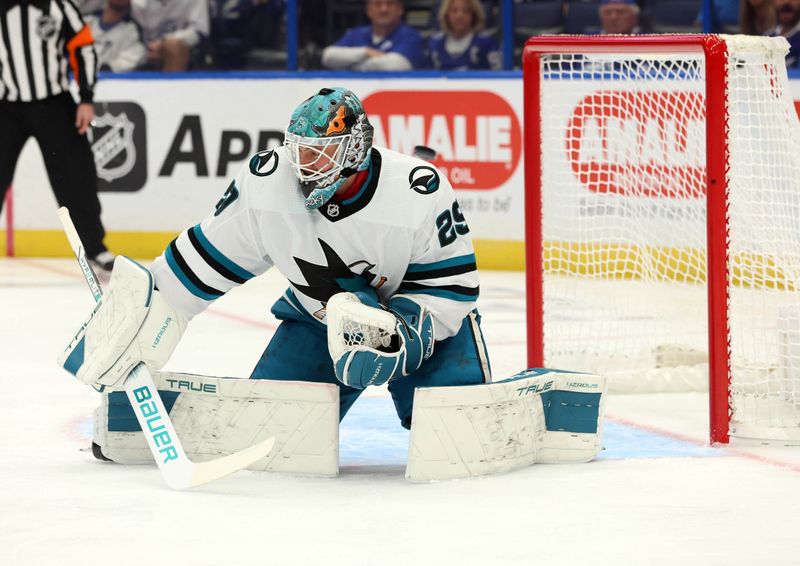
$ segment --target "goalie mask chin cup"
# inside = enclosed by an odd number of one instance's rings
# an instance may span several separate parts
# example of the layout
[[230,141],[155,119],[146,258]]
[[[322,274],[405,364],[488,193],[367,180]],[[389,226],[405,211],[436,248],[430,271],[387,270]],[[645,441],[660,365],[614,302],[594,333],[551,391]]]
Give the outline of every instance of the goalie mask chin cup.
[[290,164],[299,180],[307,210],[314,210],[325,204],[336,192],[348,177],[369,167],[373,133],[373,129],[357,96],[344,88],[323,88],[322,90],[299,105],[294,111],[286,131],[284,144]]

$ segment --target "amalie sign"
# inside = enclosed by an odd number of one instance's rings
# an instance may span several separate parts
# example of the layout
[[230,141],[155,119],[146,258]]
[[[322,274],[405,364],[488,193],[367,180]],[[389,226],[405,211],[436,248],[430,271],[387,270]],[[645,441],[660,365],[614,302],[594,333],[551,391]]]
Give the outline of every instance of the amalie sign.
[[374,144],[405,153],[411,153],[415,145],[426,145],[437,151],[435,163],[448,177],[454,188],[488,190],[500,187],[510,179],[520,161],[522,140],[520,124],[513,109],[504,98],[494,93],[485,91],[379,91],[368,96],[362,101],[375,131]]
[[574,174],[588,190],[600,193],[633,196],[672,197],[679,195],[700,198],[705,192],[705,126],[702,95],[695,92],[651,92],[604,91],[590,94],[582,99],[574,109],[567,125],[565,151]]

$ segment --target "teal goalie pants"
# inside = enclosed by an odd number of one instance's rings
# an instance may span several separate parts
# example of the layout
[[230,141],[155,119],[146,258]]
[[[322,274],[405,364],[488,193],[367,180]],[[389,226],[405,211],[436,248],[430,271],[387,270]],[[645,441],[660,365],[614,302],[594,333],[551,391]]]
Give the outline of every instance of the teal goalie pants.
[[[388,389],[393,399],[397,414],[403,427],[410,429],[415,388],[478,384],[491,381],[490,366],[480,326],[480,315],[474,310],[464,320],[458,333],[454,336],[436,343],[433,355],[414,373],[388,382]],[[328,351],[326,329],[321,323],[290,318],[284,318],[251,374],[250,378],[330,383],[338,385],[340,394],[340,420],[344,417],[363,390],[348,387],[338,381],[335,375],[332,361]],[[273,312],[281,318],[282,309],[274,308]]]

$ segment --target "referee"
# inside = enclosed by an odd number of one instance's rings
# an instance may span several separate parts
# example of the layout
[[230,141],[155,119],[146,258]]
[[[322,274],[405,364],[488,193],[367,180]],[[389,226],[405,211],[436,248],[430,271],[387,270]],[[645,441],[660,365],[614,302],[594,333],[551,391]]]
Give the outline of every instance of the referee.
[[[111,269],[114,257],[107,250],[103,242],[105,232],[100,219],[101,208],[97,192],[96,168],[86,133],[94,117],[93,88],[96,82],[96,59],[91,32],[71,0],[0,0],[0,208],[7,189],[11,183],[20,152],[29,137],[33,137],[39,145],[51,185],[59,205],[68,207],[87,254],[95,266],[107,271]],[[76,104],[69,90],[69,70],[78,86],[80,103]]]

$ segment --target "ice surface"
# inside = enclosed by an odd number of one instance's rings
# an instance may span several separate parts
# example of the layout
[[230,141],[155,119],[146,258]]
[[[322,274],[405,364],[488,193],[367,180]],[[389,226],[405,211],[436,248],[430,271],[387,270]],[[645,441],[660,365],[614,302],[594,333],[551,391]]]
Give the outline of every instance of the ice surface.
[[[341,477],[317,480],[244,471],[191,492],[172,492],[165,487],[155,466],[127,467],[96,461],[87,450],[97,395],[58,368],[55,359],[93,306],[91,297],[73,260],[0,260],[0,385],[0,565],[401,565],[499,565],[620,564],[775,565],[800,564],[797,517],[800,507],[800,448],[753,446],[715,449],[707,446],[707,400],[705,394],[610,396],[603,454],[594,463],[575,465],[536,465],[507,475],[414,485],[403,478],[407,432],[400,427],[385,389],[367,390],[341,425]],[[285,284],[277,274],[270,273],[230,293],[192,323],[168,369],[231,376],[247,376],[277,324],[268,309]],[[525,366],[523,276],[518,273],[483,272],[481,310],[495,377],[509,376]]]

